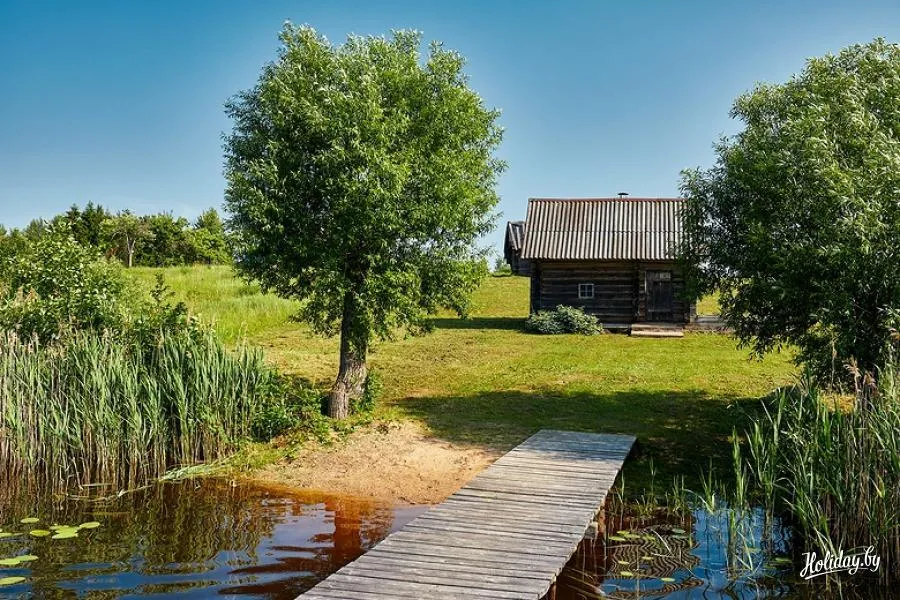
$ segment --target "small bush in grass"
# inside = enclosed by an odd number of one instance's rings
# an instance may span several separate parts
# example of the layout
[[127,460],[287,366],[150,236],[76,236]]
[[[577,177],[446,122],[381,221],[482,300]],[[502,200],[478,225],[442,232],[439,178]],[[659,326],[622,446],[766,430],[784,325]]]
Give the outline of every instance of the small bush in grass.
[[296,382],[287,377],[278,376],[272,378],[270,388],[254,416],[251,426],[252,437],[257,441],[266,441],[299,427],[316,431],[318,422],[325,420],[323,405],[325,398],[322,392],[310,386]]
[[568,334],[572,333],[590,335],[602,333],[603,329],[597,318],[591,315],[586,314],[582,309],[568,306],[560,306],[552,311],[543,311],[530,315],[526,322],[526,331],[539,334]]

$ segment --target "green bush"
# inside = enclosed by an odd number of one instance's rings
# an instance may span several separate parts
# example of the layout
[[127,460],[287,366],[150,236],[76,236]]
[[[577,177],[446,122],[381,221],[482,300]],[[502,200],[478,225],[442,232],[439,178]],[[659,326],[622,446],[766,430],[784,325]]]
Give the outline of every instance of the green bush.
[[20,245],[15,251],[0,259],[0,330],[14,331],[24,339],[35,337],[44,343],[59,339],[67,332],[92,330],[123,338],[130,338],[142,344],[152,344],[160,333],[182,331],[198,334],[203,330],[198,321],[190,317],[184,303],[170,303],[171,295],[159,274],[147,302],[136,284],[125,277],[121,265],[102,256],[96,248],[80,244],[65,223],[51,226],[37,239]]
[[56,338],[66,329],[90,329],[119,331],[123,328],[134,305],[134,294],[121,274],[119,265],[107,260],[95,249],[79,245],[67,226],[53,226],[39,239],[24,244],[4,258],[0,266],[0,329],[14,330],[21,336],[27,338],[35,335],[44,342]]
[[325,420],[323,412],[324,395],[318,390],[304,384],[300,384],[287,377],[280,376],[273,378],[269,392],[253,419],[251,427],[252,436],[257,441],[267,441],[301,426],[311,430],[316,430],[319,423]]
[[602,333],[602,327],[597,318],[591,315],[586,314],[582,309],[568,306],[560,306],[552,311],[541,311],[528,316],[525,327],[527,332],[541,334],[574,334],[592,335]]

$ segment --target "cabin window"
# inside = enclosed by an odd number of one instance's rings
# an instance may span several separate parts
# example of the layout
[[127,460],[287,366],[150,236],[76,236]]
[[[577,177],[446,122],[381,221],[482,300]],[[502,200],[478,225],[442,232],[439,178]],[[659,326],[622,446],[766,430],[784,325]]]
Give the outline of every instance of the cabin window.
[[578,299],[590,299],[594,298],[594,283],[578,283]]

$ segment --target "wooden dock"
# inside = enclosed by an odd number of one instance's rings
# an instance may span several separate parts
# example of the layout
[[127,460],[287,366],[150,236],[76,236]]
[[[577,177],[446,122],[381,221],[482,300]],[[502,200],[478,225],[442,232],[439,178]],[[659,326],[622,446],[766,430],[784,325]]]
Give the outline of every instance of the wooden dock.
[[538,600],[544,597],[582,540],[604,502],[605,498],[634,442],[633,436],[597,434],[542,430],[512,450],[447,499],[386,538],[373,549],[300,596],[301,600],[382,600],[387,598],[426,600],[466,599],[483,600],[511,599]]

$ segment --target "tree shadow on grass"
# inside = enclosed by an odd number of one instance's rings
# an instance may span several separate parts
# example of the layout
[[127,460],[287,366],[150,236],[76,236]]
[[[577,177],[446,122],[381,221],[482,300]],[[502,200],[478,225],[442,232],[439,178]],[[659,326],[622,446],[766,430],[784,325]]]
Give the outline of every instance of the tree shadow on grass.
[[462,329],[485,330],[495,329],[496,330],[524,330],[525,319],[516,317],[475,317],[466,319],[460,318],[435,318],[430,321],[432,325],[435,329]]
[[635,497],[654,485],[659,496],[671,488],[674,478],[683,476],[688,488],[699,492],[702,475],[711,469],[724,480],[732,478],[732,431],[742,434],[748,428],[752,416],[760,414],[761,401],[757,398],[730,398],[712,397],[705,390],[649,391],[639,389],[605,393],[571,392],[558,390],[520,391],[489,391],[466,396],[432,397],[410,397],[395,403],[399,410],[425,423],[437,437],[453,443],[480,447],[503,453],[541,429],[552,429],[636,435],[637,441],[624,469],[626,495]]

